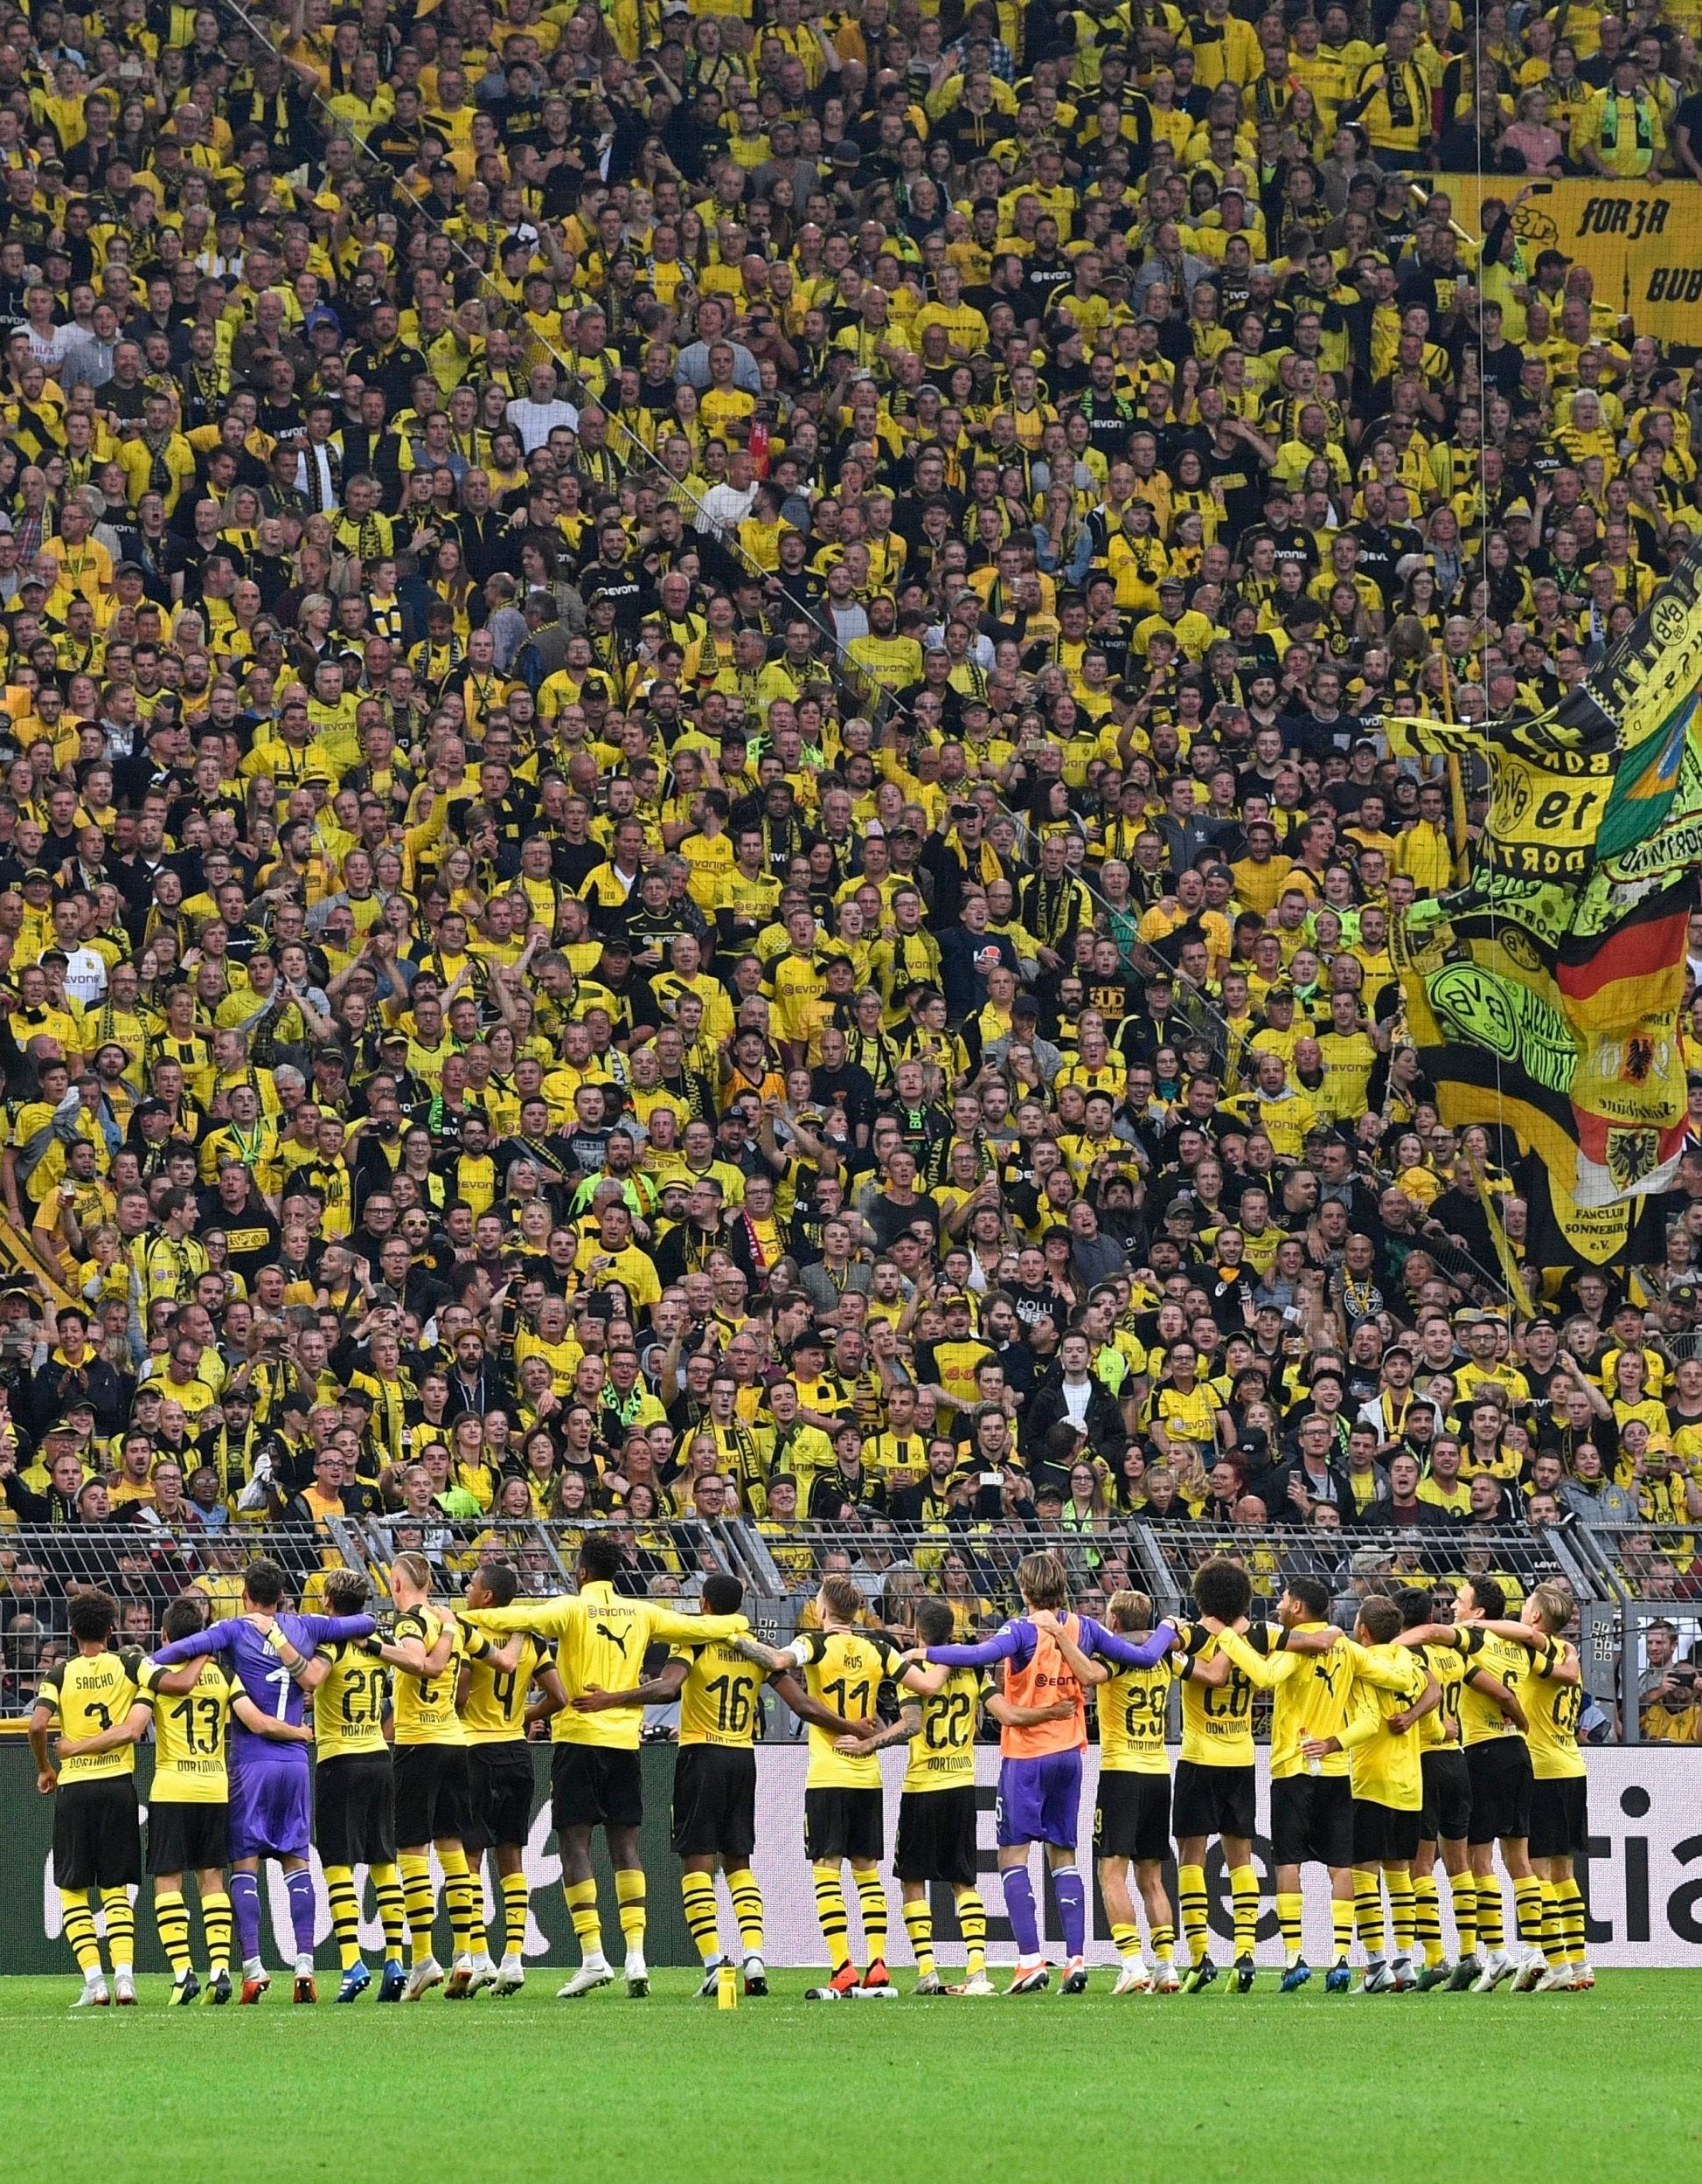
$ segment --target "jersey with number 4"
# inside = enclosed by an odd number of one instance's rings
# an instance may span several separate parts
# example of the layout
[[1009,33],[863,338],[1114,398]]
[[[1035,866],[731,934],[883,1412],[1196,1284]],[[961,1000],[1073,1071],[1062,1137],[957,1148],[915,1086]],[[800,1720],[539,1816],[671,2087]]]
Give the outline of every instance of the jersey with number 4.
[[550,1657],[551,1649],[544,1640],[533,1633],[520,1633],[515,1667],[504,1669],[490,1657],[507,1644],[463,1624],[462,1627],[466,1683],[459,1710],[466,1740],[470,1746],[524,1740],[524,1715],[530,1691],[539,1664]]

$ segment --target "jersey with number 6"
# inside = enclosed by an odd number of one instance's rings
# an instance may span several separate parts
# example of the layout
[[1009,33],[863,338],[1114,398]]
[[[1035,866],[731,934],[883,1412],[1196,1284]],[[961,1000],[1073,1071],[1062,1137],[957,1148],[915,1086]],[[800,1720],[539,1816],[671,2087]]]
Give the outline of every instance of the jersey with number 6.
[[450,1654],[443,1667],[423,1679],[405,1672],[397,1674],[393,1699],[395,1744],[463,1744],[467,1740],[455,1702],[464,1641],[461,1624],[429,1605],[422,1605],[399,1615],[393,1626],[396,1642],[415,1638],[429,1654],[446,1629],[450,1636]]
[[149,1802],[225,1803],[229,1799],[225,1730],[235,1692],[221,1665],[211,1659],[205,1661],[191,1692],[174,1697],[156,1688],[161,1677],[170,1672],[144,1661],[137,1670],[140,1691],[152,1705],[156,1752]]
[[[860,1631],[802,1633],[788,1651],[802,1673],[806,1690],[813,1699],[850,1722],[875,1716],[884,1688],[902,1671],[899,1650],[881,1634]],[[837,1752],[833,1735],[812,1723],[809,1728],[806,1788],[879,1789],[881,1781],[878,1758],[872,1754],[855,1758]]]

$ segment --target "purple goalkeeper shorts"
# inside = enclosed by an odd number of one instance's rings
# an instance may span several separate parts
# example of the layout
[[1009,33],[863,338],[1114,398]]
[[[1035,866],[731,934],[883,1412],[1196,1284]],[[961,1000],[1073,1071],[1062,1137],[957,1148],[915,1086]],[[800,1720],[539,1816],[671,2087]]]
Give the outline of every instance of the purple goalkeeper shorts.
[[1079,1749],[1029,1758],[1006,1758],[1002,1761],[996,1810],[996,1842],[1000,1848],[1039,1841],[1074,1849],[1076,1845],[1081,1785],[1081,1756]]
[[237,1761],[233,1754],[230,1788],[230,1851],[233,1861],[248,1857],[308,1856],[311,1841],[311,1775],[305,1763]]

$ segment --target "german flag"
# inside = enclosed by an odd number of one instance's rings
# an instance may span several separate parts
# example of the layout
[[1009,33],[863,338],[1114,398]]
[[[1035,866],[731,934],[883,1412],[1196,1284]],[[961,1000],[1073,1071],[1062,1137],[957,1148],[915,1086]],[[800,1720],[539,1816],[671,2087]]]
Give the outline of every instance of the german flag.
[[1614,1031],[1652,1015],[1675,1014],[1682,1004],[1689,918],[1698,898],[1695,875],[1685,874],[1669,886],[1649,894],[1608,934],[1567,938],[1555,953],[1554,979],[1565,1016],[1580,1035]]

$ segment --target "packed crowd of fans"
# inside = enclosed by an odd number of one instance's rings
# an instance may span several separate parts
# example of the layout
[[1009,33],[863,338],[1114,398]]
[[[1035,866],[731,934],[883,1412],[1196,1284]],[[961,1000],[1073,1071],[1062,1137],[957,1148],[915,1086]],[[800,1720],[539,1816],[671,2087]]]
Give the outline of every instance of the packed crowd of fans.
[[749,1518],[800,1592],[827,1566],[943,1591],[967,1630],[1003,1610],[1017,1554],[1055,1536],[1087,1586],[1138,1583],[1129,1522],[1157,1527],[1182,1569],[1242,1535],[1261,1584],[1299,1555],[1342,1591],[1385,1570],[1534,1583],[1565,1528],[1625,1528],[1652,1597],[1687,1600],[1702,1505],[1701,1163],[1687,1161],[1657,1266],[1524,1272],[1536,1317],[1510,1311],[1525,1212],[1499,1133],[1444,1127],[1403,1023],[1390,924],[1469,870],[1482,786],[1389,756],[1386,717],[1534,713],[1580,679],[1689,545],[1697,517],[1690,378],[1557,252],[1526,256],[1516,181],[1468,234],[1430,170],[1696,175],[1697,52],[1683,8],[1289,8],[919,6],[484,5],[64,10],[0,10],[0,1012],[11,1287],[0,1299],[6,1688],[26,1695],[94,1553],[138,1635],[177,1583],[232,1588],[247,1527],[424,1547],[448,1581],[489,1526],[620,1524],[639,1584],[694,1587],[721,1518]]

